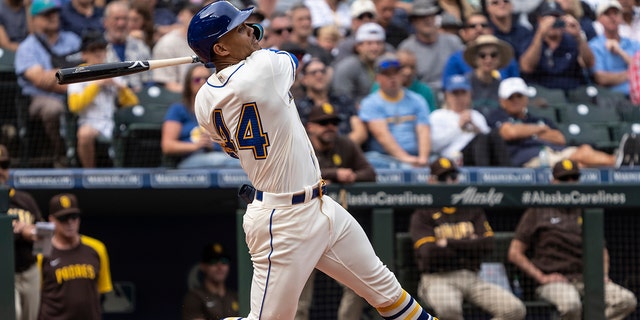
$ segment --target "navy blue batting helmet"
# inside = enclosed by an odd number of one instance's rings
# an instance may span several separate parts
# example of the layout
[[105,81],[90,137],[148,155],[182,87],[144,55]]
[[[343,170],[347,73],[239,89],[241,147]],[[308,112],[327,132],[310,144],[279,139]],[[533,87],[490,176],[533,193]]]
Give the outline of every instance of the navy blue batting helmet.
[[[253,7],[240,10],[227,1],[221,0],[207,5],[194,15],[189,24],[187,37],[189,46],[198,56],[203,63],[210,63],[212,59],[212,46],[224,35],[245,21],[250,15],[254,9]],[[259,41],[262,37],[262,26],[253,26],[255,35]]]

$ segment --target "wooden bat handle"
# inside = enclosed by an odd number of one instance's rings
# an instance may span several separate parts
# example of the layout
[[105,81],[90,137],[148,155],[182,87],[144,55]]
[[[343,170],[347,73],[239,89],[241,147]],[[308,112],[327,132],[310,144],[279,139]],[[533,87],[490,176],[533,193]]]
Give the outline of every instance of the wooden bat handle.
[[196,56],[189,57],[182,57],[165,59],[153,60],[148,61],[149,66],[149,70],[182,64],[186,64],[200,62],[199,58]]

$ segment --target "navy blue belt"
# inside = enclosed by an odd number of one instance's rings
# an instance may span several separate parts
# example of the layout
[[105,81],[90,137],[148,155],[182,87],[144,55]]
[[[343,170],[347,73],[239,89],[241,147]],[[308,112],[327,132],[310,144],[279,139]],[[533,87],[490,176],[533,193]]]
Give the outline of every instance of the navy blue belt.
[[[302,203],[305,201],[305,194],[306,193],[302,192],[300,193],[294,194],[291,199],[291,204],[293,205],[297,204]],[[311,198],[310,200],[315,198],[322,194],[326,194],[326,185],[322,185],[322,186],[315,187],[312,192]],[[263,191],[257,190],[256,191],[256,199],[260,201],[264,200],[263,199]]]

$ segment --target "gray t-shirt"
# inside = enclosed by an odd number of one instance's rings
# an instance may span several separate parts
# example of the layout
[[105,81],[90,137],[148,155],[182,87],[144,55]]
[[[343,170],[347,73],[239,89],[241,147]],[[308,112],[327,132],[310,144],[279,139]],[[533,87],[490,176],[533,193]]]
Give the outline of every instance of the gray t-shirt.
[[448,34],[439,34],[437,40],[432,44],[426,44],[418,41],[414,34],[399,44],[399,49],[405,49],[414,52],[417,58],[417,78],[426,83],[436,92],[440,91],[442,87],[442,75],[443,69],[446,64],[449,57],[458,50],[462,50],[464,46],[460,39],[456,36]]
[[334,75],[331,85],[333,93],[339,95],[343,94],[348,96],[358,103],[366,96],[370,93],[371,88],[374,82],[375,74],[374,70],[362,61],[360,59],[356,54],[345,58],[334,65]]
[[23,7],[16,11],[8,6],[4,1],[0,1],[0,24],[5,30],[9,39],[13,42],[21,42],[27,37],[28,33],[28,28],[27,24],[25,8]]

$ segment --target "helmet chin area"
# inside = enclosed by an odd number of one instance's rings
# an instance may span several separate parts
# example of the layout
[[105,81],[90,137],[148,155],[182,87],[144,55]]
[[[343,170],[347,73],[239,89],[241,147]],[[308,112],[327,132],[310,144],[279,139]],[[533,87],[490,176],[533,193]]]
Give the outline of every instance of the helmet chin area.
[[255,36],[258,41],[262,40],[262,39],[264,35],[264,30],[263,26],[257,23],[250,24],[250,25],[253,29],[254,36]]

